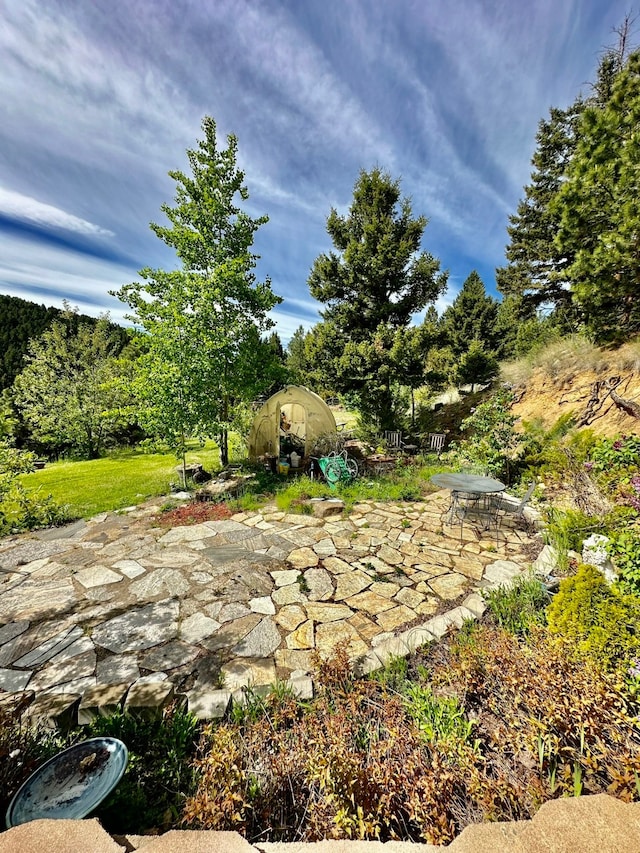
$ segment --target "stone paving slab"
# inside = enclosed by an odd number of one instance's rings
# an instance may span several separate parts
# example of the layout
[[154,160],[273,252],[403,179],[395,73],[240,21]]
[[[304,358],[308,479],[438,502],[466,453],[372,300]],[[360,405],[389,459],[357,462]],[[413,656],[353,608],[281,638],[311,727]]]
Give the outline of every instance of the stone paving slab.
[[152,502],[125,514],[106,513],[72,529],[48,530],[46,539],[30,533],[0,542],[0,562],[23,573],[0,573],[0,690],[89,691],[100,685],[139,685],[166,680],[174,690],[186,689],[199,712],[220,702],[209,694],[223,687],[224,673],[236,684],[235,670],[249,660],[252,680],[302,678],[310,671],[314,651],[326,656],[342,641],[353,661],[361,658],[365,667],[416,647],[417,638],[440,637],[454,626],[484,610],[479,589],[508,582],[526,568],[529,535],[508,525],[490,539],[441,524],[449,495],[437,492],[421,502],[400,503],[366,502],[356,505],[348,517],[316,517],[283,513],[271,506],[225,520],[169,529],[154,525],[160,502]]

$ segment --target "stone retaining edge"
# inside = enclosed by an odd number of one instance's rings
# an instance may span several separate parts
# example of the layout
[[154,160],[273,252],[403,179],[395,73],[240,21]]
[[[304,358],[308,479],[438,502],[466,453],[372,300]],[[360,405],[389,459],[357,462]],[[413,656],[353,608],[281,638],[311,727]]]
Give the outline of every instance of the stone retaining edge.
[[312,843],[259,843],[252,845],[236,832],[173,830],[161,836],[110,836],[95,818],[79,821],[65,820],[40,820],[18,826],[0,834],[0,853],[23,853],[45,849],[48,853],[129,853],[140,850],[144,853],[560,853],[583,853],[590,850],[611,851],[634,851],[640,849],[640,803],[625,803],[606,794],[563,799],[545,802],[531,820],[505,823],[488,823],[469,826],[448,845],[440,846],[407,842],[392,842],[325,840]]

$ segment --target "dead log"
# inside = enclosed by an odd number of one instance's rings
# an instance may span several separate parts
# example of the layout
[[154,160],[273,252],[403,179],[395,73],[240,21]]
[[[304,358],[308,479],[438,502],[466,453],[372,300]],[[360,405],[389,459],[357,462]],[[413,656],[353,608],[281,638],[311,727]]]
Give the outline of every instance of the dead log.
[[617,407],[632,417],[636,418],[640,418],[640,405],[632,401],[620,397],[615,391],[611,390],[609,393],[611,398]]

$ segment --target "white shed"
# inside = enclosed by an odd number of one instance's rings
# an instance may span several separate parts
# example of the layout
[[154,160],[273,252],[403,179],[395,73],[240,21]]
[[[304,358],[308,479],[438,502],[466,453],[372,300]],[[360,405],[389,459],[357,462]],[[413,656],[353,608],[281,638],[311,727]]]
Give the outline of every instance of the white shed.
[[304,454],[308,455],[318,436],[336,431],[336,424],[332,411],[319,395],[303,386],[286,386],[268,399],[256,415],[248,439],[249,457],[253,459],[266,454],[280,456],[281,443],[291,438],[304,447]]

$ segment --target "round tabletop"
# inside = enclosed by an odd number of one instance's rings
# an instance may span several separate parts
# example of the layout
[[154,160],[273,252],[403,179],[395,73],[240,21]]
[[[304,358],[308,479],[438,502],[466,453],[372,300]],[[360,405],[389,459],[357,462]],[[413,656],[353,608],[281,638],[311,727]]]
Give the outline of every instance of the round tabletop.
[[440,488],[445,488],[453,491],[483,493],[499,492],[506,489],[506,485],[500,481],[492,478],[473,474],[453,473],[434,474],[430,479],[432,483]]

